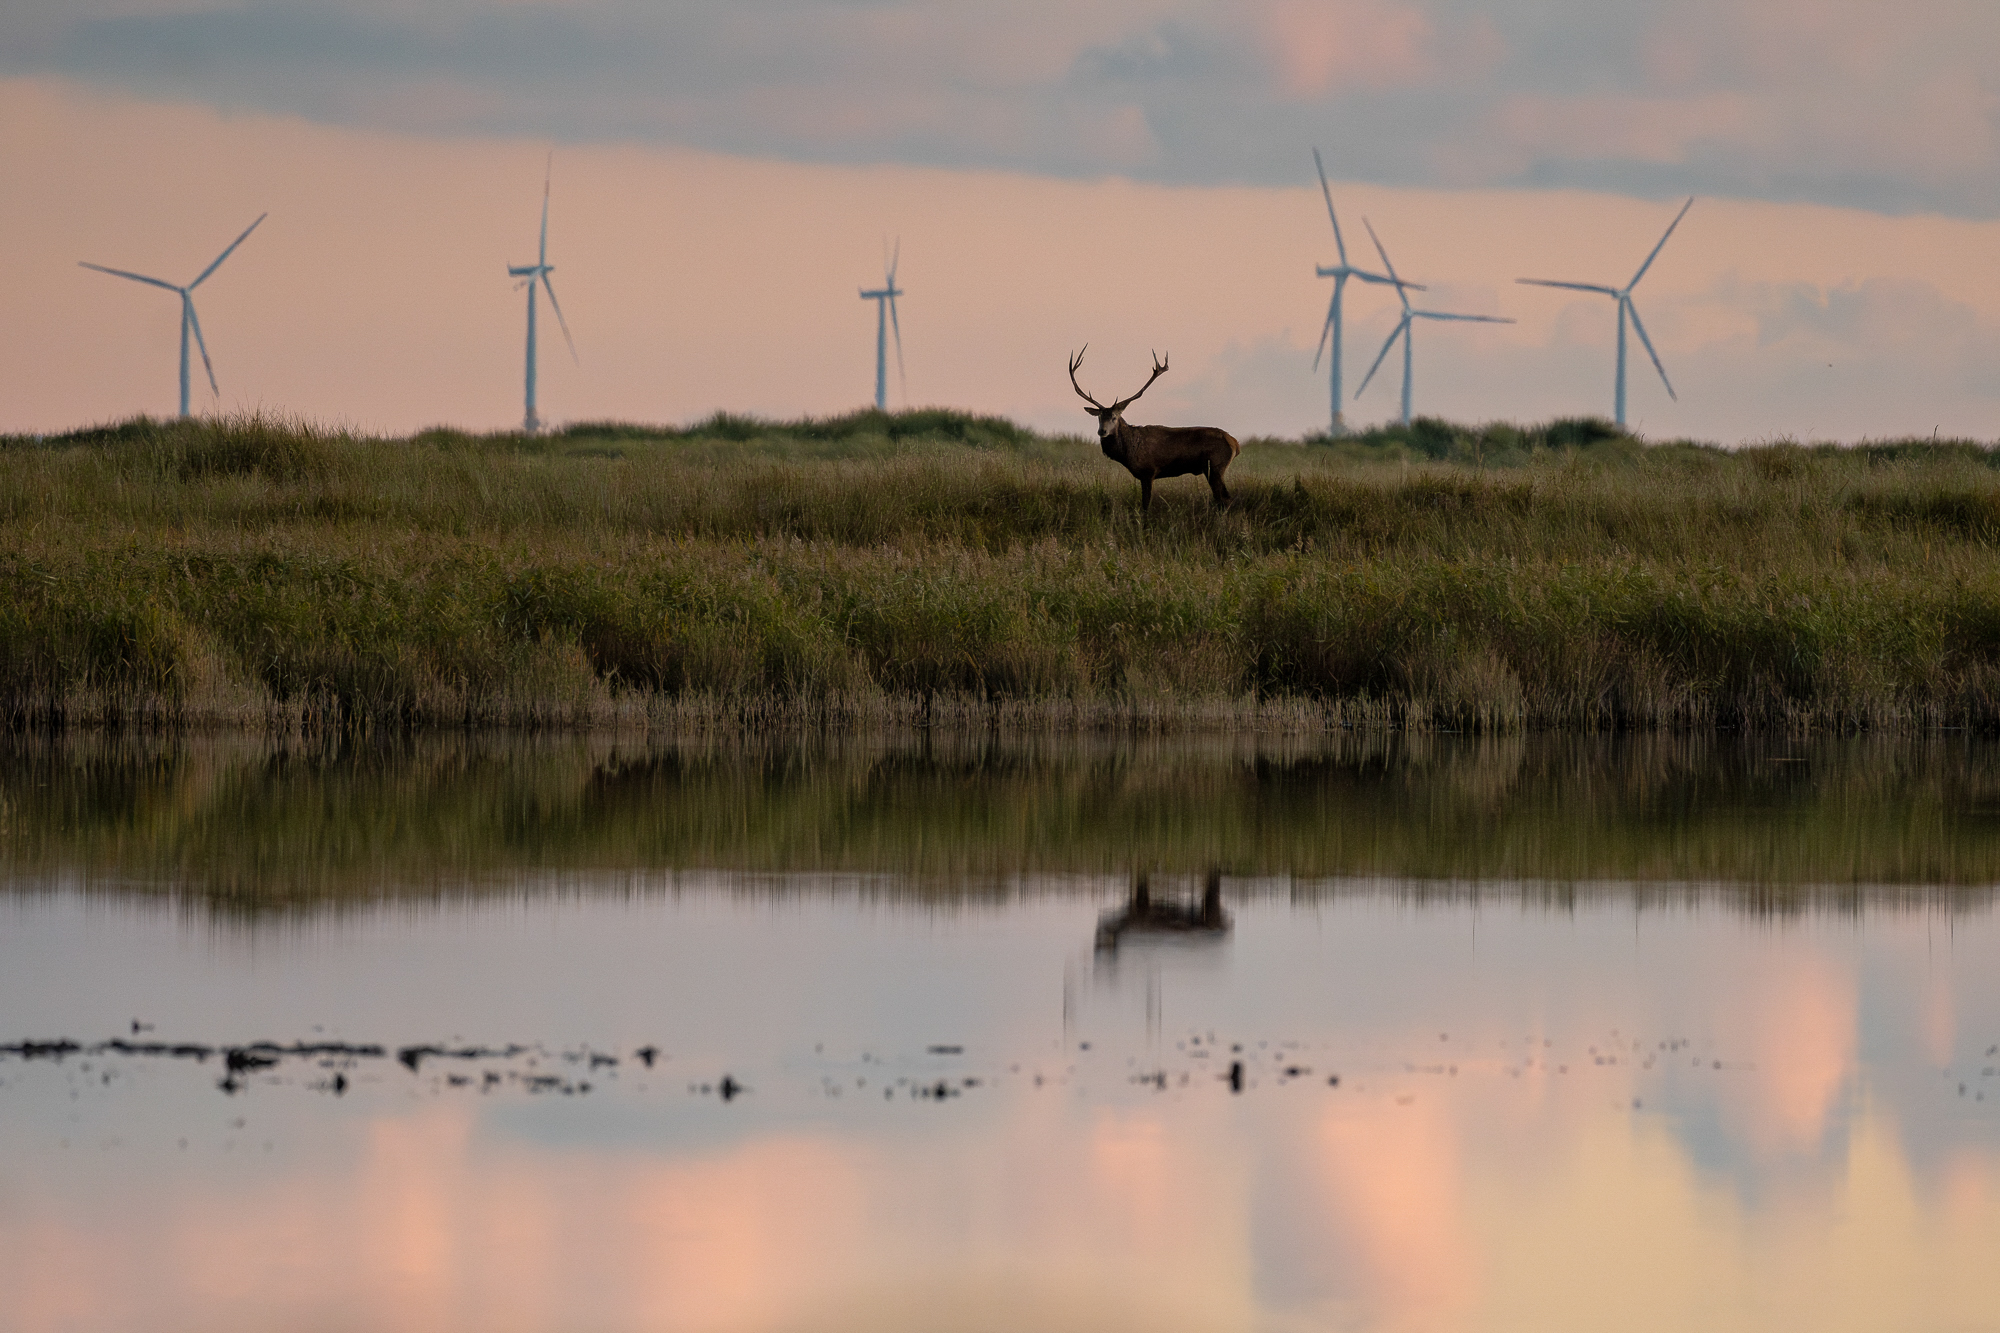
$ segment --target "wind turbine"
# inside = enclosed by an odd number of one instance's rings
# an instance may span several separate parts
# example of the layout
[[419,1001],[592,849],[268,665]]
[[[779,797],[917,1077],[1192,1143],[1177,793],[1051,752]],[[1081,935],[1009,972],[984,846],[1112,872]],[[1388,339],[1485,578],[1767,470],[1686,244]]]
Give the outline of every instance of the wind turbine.
[[1399,336],[1403,339],[1402,423],[1407,426],[1412,418],[1412,324],[1419,319],[1445,321],[1511,324],[1517,322],[1510,318],[1419,310],[1411,308],[1405,284],[1398,278],[1384,247],[1365,218],[1364,222],[1402,302],[1404,312],[1402,318],[1392,332],[1357,392],[1357,400]]
[[544,207],[542,211],[539,256],[535,265],[508,266],[508,275],[525,280],[516,287],[525,286],[527,290],[527,314],[524,433],[534,434],[541,426],[537,411],[536,281],[546,290],[574,360],[580,362],[549,277],[554,267],[547,262],[548,216],[552,152],[545,175]]
[[[1349,277],[1384,285],[1396,285],[1389,277],[1352,267],[1349,263],[1319,151],[1315,148],[1313,153],[1335,237],[1340,261],[1336,267],[1315,266],[1317,277],[1333,278],[1335,283],[1327,317],[1313,364],[1316,370],[1331,334],[1330,394],[1332,407],[1331,434],[1337,437],[1345,433],[1342,386],[1343,346],[1343,292]],[[1414,290],[1426,290],[1422,285],[1408,284]]]
[[197,277],[184,287],[151,277],[81,261],[80,266],[162,288],[177,293],[182,301],[179,380],[179,415],[183,418],[190,416],[190,381],[189,336],[191,331],[198,347],[214,394],[219,399],[219,389],[200,328],[191,293],[216,270],[269,214],[262,214]]
[[877,411],[886,411],[886,356],[888,327],[894,325],[899,378],[907,398],[906,383],[895,302],[897,297],[906,293],[895,286],[895,275],[899,263],[900,239],[885,267],[885,282],[882,288],[875,290],[861,290],[860,295],[863,300],[876,300],[878,307],[877,359],[875,402]]
[[1615,399],[1615,423],[1621,428],[1625,426],[1627,401],[1626,382],[1627,349],[1626,324],[1628,316],[1672,399],[1677,402],[1677,396],[1651,343],[1631,297],[1631,292],[1645,275],[1695,200],[1691,196],[1632,279],[1622,290],[1601,285],[1529,279],[1516,279],[1523,284],[1597,293],[1613,297],[1618,303],[1618,327]]

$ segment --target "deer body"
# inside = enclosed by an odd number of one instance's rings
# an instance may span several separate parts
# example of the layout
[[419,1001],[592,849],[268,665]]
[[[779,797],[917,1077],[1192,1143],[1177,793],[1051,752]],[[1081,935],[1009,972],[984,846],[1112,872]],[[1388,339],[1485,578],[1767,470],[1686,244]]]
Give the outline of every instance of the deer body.
[[1124,421],[1121,413],[1169,368],[1165,359],[1156,360],[1151,377],[1138,392],[1107,407],[1083,391],[1074,375],[1083,358],[1081,351],[1070,361],[1070,376],[1077,393],[1092,405],[1085,410],[1098,419],[1100,443],[1105,456],[1124,466],[1141,483],[1142,511],[1149,510],[1154,480],[1195,474],[1208,480],[1216,507],[1226,506],[1230,498],[1222,474],[1240,451],[1239,442],[1225,431],[1211,427],[1134,426]]
[[1149,509],[1155,479],[1194,475],[1204,477],[1209,483],[1216,506],[1226,505],[1230,498],[1222,474],[1241,449],[1237,439],[1214,427],[1135,426],[1115,417],[1099,435],[1104,455],[1126,467],[1141,484],[1142,509]]

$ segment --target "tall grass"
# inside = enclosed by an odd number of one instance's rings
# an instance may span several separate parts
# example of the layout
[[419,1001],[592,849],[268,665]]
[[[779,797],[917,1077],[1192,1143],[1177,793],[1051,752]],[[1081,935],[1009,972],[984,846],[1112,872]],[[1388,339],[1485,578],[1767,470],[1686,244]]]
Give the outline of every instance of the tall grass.
[[932,411],[783,424],[720,416],[681,431],[594,424],[536,437],[435,430],[391,440],[262,417],[164,423],[143,418],[44,440],[0,439],[0,711],[19,725],[216,722],[374,728],[970,718],[1080,725],[1397,725],[1416,728],[1994,728],[2000,720],[2000,454],[1972,443],[1749,448],[1641,444],[1598,421],[1466,428],[1433,421],[1344,441],[1250,441],[1231,475],[1236,504],[1217,514],[1194,484],[1166,483],[1143,519],[1131,479],[1080,438],[1039,436],[1003,421]]

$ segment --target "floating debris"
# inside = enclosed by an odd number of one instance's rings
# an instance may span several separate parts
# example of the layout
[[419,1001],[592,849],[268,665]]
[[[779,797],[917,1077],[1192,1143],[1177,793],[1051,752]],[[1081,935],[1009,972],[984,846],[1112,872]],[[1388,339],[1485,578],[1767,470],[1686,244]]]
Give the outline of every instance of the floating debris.
[[[0,1045],[0,1056],[59,1062],[73,1056],[85,1057],[79,1068],[90,1073],[89,1057],[192,1059],[199,1063],[220,1055],[225,1070],[217,1088],[229,1096],[246,1088],[245,1076],[279,1067],[284,1060],[311,1059],[334,1075],[309,1086],[343,1096],[352,1083],[344,1071],[361,1061],[387,1059],[391,1049],[382,1044],[339,1041],[256,1042],[222,1045],[189,1042],[135,1041],[120,1037],[89,1045],[66,1038],[49,1040],[33,1039]],[[503,1046],[454,1046],[415,1044],[396,1048],[394,1058],[414,1074],[421,1073],[426,1060],[511,1061],[528,1055],[530,1067],[549,1052],[538,1046],[511,1044]],[[587,1048],[559,1053],[564,1060],[596,1069],[615,1069],[622,1062],[619,1056]],[[481,1091],[487,1091],[518,1075],[487,1070],[478,1075],[447,1075],[446,1086],[471,1086],[476,1078]],[[589,1092],[591,1084],[536,1078],[520,1080],[529,1091]],[[649,1067],[660,1057],[656,1047],[646,1046],[633,1053]]]
[[[413,1072],[418,1072],[422,1060],[429,1058],[468,1060],[485,1059],[512,1059],[529,1051],[529,1047],[511,1044],[503,1048],[465,1047],[457,1049],[426,1045],[405,1046],[398,1050],[396,1058]],[[566,1058],[574,1061],[578,1056],[566,1053]]]

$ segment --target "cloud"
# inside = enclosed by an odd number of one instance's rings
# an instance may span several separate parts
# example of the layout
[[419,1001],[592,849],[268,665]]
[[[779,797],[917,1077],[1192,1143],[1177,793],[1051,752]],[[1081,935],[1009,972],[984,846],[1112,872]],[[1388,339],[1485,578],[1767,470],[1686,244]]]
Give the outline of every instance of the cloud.
[[[1258,338],[1251,344],[1231,340],[1175,394],[1163,395],[1160,414],[1191,422],[1228,422],[1228,430],[1242,438],[1261,435],[1298,436],[1306,424],[1328,415],[1327,384],[1323,368],[1311,369],[1311,350],[1301,348],[1286,334]],[[1349,395],[1360,376],[1350,378]]]
[[665,0],[390,5],[379,0],[250,0],[225,8],[178,0],[17,0],[0,19],[0,74],[58,74],[141,97],[254,109],[400,132],[546,136],[572,142],[645,142],[791,160],[1009,169],[1070,178],[1119,174],[1183,184],[1296,184],[1307,149],[1318,142],[1337,177],[1393,185],[1579,187],[1653,196],[1693,193],[1983,217],[2000,216],[2000,77],[1984,54],[2000,47],[2000,9],[1983,0],[1917,0],[1889,9],[1871,0],[1693,0],[1668,8],[1563,0],[1121,0],[1080,8],[1053,0],[1007,0],[975,7],[942,0]]
[[[1332,284],[1313,275],[1335,252],[1317,182],[1281,190],[1184,188],[1119,180],[1083,183],[1015,173],[802,166],[734,155],[572,146],[556,152],[550,250],[581,364],[544,343],[542,408],[557,419],[694,420],[720,409],[784,416],[836,413],[867,401],[874,384],[874,310],[855,293],[879,278],[883,242],[901,237],[909,401],[1000,413],[1066,433],[1090,429],[1062,368],[1067,353],[1091,345],[1083,382],[1100,396],[1135,391],[1157,349],[1174,367],[1141,404],[1141,421],[1217,425],[1244,439],[1326,428],[1330,364],[1313,364]],[[442,421],[495,428],[519,419],[522,308],[503,267],[535,253],[545,146],[532,141],[331,130],[277,117],[103,98],[54,79],[0,83],[0,175],[38,205],[18,217],[16,304],[48,317],[20,325],[7,347],[9,425],[39,431],[173,404],[173,304],[75,267],[78,259],[189,276],[261,212],[272,218],[204,289],[202,316],[228,408],[268,407],[402,431]],[[1631,421],[1650,435],[1721,440],[1954,433],[1993,439],[2000,416],[2000,274],[1981,257],[2000,252],[2000,224],[1702,200],[1688,215],[1638,290],[1641,311],[1679,399],[1671,399],[1636,342],[1627,368]],[[1368,219],[1430,308],[1510,316],[1518,325],[1422,325],[1415,341],[1413,407],[1422,415],[1527,421],[1613,409],[1616,306],[1600,295],[1514,285],[1515,276],[1624,284],[1680,207],[1575,193],[1402,191],[1341,184],[1336,192],[1354,259],[1369,256]],[[1395,352],[1356,397],[1400,310],[1387,288],[1348,285],[1343,410],[1357,427],[1397,414],[1403,358]],[[140,225],[128,204],[153,200]]]
[[1928,384],[1940,398],[2000,400],[2000,328],[1982,319],[1973,306],[1951,298],[1930,283],[1902,278],[1874,278],[1822,288],[1810,283],[1779,284],[1734,291],[1735,299],[1754,314],[1756,347],[1797,363],[1869,361],[1904,384]]
[[1265,59],[1277,75],[1282,95],[1297,102],[1312,102],[1340,92],[1426,83],[1436,76],[1439,61],[1434,49],[1435,27],[1429,15],[1416,6],[1377,0],[1270,0],[1251,9],[1252,23]]
[[1739,330],[1666,356],[1683,398],[1700,397],[1706,412],[1738,422],[1737,438],[1888,438],[1930,434],[1934,426],[1949,435],[1988,439],[2000,402],[2000,325],[1927,281],[1890,277],[1830,284],[1718,282],[1706,298],[1667,304],[1653,326],[1656,342],[1675,317],[1700,322],[1704,311],[1733,311]]
[[1490,126],[1494,136],[1522,170],[1552,158],[1578,162],[1613,161],[1646,166],[1668,166],[1686,162],[1697,146],[1756,132],[1758,107],[1740,94],[1717,92],[1689,98],[1644,98],[1598,94],[1579,97],[1522,94],[1497,106]]

